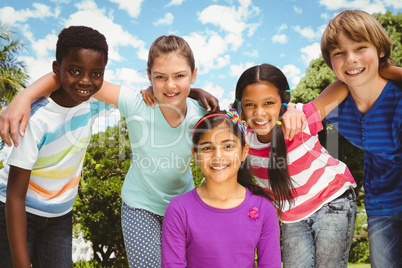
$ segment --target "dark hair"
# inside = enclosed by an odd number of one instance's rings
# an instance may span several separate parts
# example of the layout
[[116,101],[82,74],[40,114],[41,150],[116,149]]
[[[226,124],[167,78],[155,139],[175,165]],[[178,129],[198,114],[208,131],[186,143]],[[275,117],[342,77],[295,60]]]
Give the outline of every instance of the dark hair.
[[[243,134],[240,130],[238,126],[233,123],[226,115],[227,112],[222,110],[208,113],[202,118],[198,122],[194,131],[193,140],[193,148],[196,153],[198,149],[198,144],[203,135],[205,131],[210,130],[221,124],[225,124],[230,130],[241,142],[242,149],[246,144],[245,139]],[[237,176],[237,182],[241,185],[247,188],[255,195],[263,196],[272,202],[272,199],[268,192],[258,185],[254,181],[249,162],[247,157],[242,163],[238,171]],[[205,118],[211,115],[220,115],[207,118]]]
[[[284,203],[286,199],[291,206],[294,202],[293,196],[295,191],[292,180],[288,172],[287,157],[287,148],[281,126],[276,124],[272,131],[272,136],[269,161],[268,172],[269,183],[271,187],[277,208],[281,212],[284,207]],[[289,89],[289,85],[285,76],[278,68],[269,64],[264,64],[252,67],[244,71],[237,82],[235,96],[236,100],[233,105],[234,109],[241,110],[241,100],[244,89],[249,85],[256,84],[271,84],[277,88],[282,103],[289,103],[290,97]],[[287,110],[287,106],[281,105],[278,121],[282,121],[282,116]]]
[[107,64],[108,58],[108,47],[105,36],[96,30],[92,28],[84,26],[72,26],[63,29],[58,36],[58,40],[56,46],[56,59],[59,64],[61,63],[63,58],[69,54],[70,50],[91,49],[99,52],[104,55],[105,60],[105,64]]
[[195,68],[195,61],[192,50],[187,42],[181,37],[173,35],[165,36],[165,35],[157,38],[152,44],[149,51],[148,55],[147,70],[149,74],[154,63],[155,58],[163,54],[164,55],[171,53],[178,53],[184,57],[187,61],[189,65],[192,72],[194,72]]

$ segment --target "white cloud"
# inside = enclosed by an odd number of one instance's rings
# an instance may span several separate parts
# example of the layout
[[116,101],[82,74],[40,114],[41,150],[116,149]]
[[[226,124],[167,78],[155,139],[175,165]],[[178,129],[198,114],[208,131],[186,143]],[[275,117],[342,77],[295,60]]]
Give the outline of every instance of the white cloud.
[[291,88],[295,88],[298,83],[300,82],[301,76],[300,78],[301,73],[300,69],[295,66],[296,65],[289,64],[287,65],[286,65],[281,69],[287,78]]
[[231,65],[230,68],[230,75],[233,77],[239,78],[242,73],[247,69],[255,65],[255,64],[251,62],[247,62],[247,63],[236,65]]
[[185,1],[183,0],[171,0],[171,1],[167,6],[167,7],[172,6],[176,6],[180,5]]
[[236,86],[233,86],[233,89],[229,91],[229,96],[224,96],[223,99],[219,99],[220,110],[221,109],[227,110],[229,109],[231,104],[234,102],[235,96],[235,91],[234,87]]
[[197,66],[199,67],[199,74],[208,73],[212,69],[218,69],[224,67],[230,63],[230,56],[226,53],[228,49],[227,41],[215,32],[208,32],[205,36],[198,33],[193,33],[189,36],[182,36],[189,44],[193,51]]
[[308,27],[302,28],[299,25],[292,27],[294,30],[294,31],[300,34],[304,37],[310,40],[315,39],[317,35],[316,34],[311,27]]
[[283,24],[278,28],[277,32],[279,33],[282,32],[282,31],[287,29],[289,27],[285,24]]
[[315,43],[309,46],[302,48],[301,47],[302,56],[301,56],[303,61],[307,66],[310,64],[311,60],[318,58],[320,55],[321,54],[320,45],[318,42]]
[[386,9],[383,2],[388,5],[398,6],[402,6],[402,4],[400,0],[397,1],[393,0],[374,1],[373,3],[369,0],[355,0],[351,1],[345,0],[336,0],[338,1],[330,0],[320,0],[320,5],[322,5],[326,7],[330,10],[335,10],[354,9],[363,10],[371,14],[376,12],[385,13]]
[[16,10],[12,7],[8,6],[0,9],[0,16],[2,23],[13,25],[19,22],[24,22],[31,18],[37,18],[41,19],[49,17],[53,17],[57,18],[61,11],[58,9],[51,10],[48,6],[38,3],[32,3],[33,9]]
[[386,6],[391,6],[395,8],[396,9],[401,9],[402,7],[402,1],[400,0],[383,0]]
[[125,86],[128,86],[139,90],[144,89],[149,86],[149,82],[146,75],[146,71],[144,70],[143,72],[139,72],[135,70],[127,68],[119,68],[114,71],[109,71],[106,76],[105,74],[105,79],[108,81],[112,81],[116,80],[118,84]]
[[256,51],[255,49],[253,50],[244,52],[244,53],[246,56],[251,57],[258,58],[259,54],[257,49]]
[[155,22],[152,23],[156,26],[161,25],[171,25],[173,22],[174,17],[173,14],[169,13],[166,13],[164,17],[160,19]]
[[257,15],[260,13],[260,9],[252,5],[250,0],[239,0],[240,6],[236,7],[232,6],[211,5],[206,8],[200,12],[198,12],[198,19],[204,24],[212,24],[218,27],[222,31],[226,32],[228,34],[225,38],[231,45],[233,50],[237,50],[242,44],[244,40],[242,34],[247,30],[248,36],[252,36],[256,30],[260,25],[260,23],[245,23],[248,21],[248,17]]
[[141,5],[144,0],[108,0],[111,2],[119,4],[119,9],[124,10],[126,10],[129,15],[134,18],[137,18],[141,11]]
[[207,82],[209,83],[204,84],[203,89],[208,92],[215,96],[217,99],[221,99],[223,96],[225,90],[219,86],[217,85],[215,85],[211,82]]
[[302,14],[303,12],[302,8],[296,7],[298,6],[293,6],[293,10],[294,10],[296,14]]
[[288,39],[286,35],[284,34],[276,34],[278,35],[274,35],[272,38],[273,43],[279,43],[283,44],[288,42]]
[[76,5],[79,10],[75,13],[71,14],[69,18],[66,20],[65,25],[67,27],[71,25],[84,25],[96,29],[106,36],[109,47],[109,60],[122,61],[123,59],[119,53],[118,48],[120,46],[130,46],[138,50],[137,57],[143,60],[147,60],[147,53],[144,53],[145,49],[145,42],[132,35],[128,32],[122,29],[122,26],[113,22],[113,18],[105,16],[105,10],[98,9],[94,1],[89,0]]

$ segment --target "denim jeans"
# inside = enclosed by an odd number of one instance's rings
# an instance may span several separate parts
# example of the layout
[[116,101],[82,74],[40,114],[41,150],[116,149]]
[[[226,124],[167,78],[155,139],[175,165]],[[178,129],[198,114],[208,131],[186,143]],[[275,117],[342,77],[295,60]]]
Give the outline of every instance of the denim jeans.
[[[27,213],[27,239],[28,253],[33,267],[49,268],[60,267],[72,267],[72,211],[65,215],[53,218],[47,218]],[[7,235],[5,215],[5,204],[0,201],[0,260],[2,268],[6,268],[13,267],[11,254],[8,241]]]
[[383,268],[381,267],[393,268],[402,267],[402,212],[397,212],[390,215],[382,216],[368,216],[368,231],[369,237],[370,257],[371,267],[376,268]]
[[332,201],[326,204],[320,209],[308,217],[298,222],[282,224],[282,238],[283,252],[282,250],[283,267],[288,268],[312,268],[316,267],[335,268],[347,267],[349,251],[352,242],[356,217],[356,206],[355,195],[352,187],[339,197]]

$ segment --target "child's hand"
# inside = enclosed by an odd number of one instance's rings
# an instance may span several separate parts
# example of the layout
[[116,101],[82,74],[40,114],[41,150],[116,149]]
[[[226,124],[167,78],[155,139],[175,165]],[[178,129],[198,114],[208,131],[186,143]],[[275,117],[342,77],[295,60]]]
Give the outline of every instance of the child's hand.
[[188,96],[194,99],[197,99],[201,104],[207,111],[208,112],[212,111],[216,111],[220,109],[218,99],[214,96],[206,91],[198,88],[191,88],[190,95]]
[[294,108],[294,104],[289,103],[287,111],[283,114],[282,119],[282,130],[284,134],[284,138],[290,140],[307,126],[307,122],[305,114],[301,111],[297,110]]
[[141,90],[140,92],[142,95],[143,99],[147,106],[151,105],[152,109],[153,107],[154,109],[157,102],[156,98],[153,93],[153,89],[152,86],[150,86],[145,90]]
[[16,148],[18,145],[18,131],[20,134],[20,136],[24,136],[25,131],[28,121],[29,121],[31,104],[26,98],[22,98],[17,96],[8,106],[0,116],[0,136],[5,143],[9,146],[11,146],[11,142],[9,134],[10,132],[13,143]]

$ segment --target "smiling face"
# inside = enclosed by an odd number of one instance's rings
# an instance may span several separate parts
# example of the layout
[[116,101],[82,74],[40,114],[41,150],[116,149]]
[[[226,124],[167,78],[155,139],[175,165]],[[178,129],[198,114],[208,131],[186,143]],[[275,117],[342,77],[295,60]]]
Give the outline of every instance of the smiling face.
[[248,151],[248,147],[247,143],[243,149],[240,140],[230,130],[226,123],[222,123],[217,126],[203,133],[195,149],[193,147],[193,154],[194,158],[200,166],[201,170],[205,177],[207,183],[212,183],[237,182],[237,173],[240,167],[242,161],[246,159]]
[[376,47],[371,43],[363,41],[359,42],[354,41],[346,37],[344,33],[339,34],[339,47],[331,51],[330,56],[332,67],[335,74],[339,79],[348,85],[351,90],[372,86],[380,78],[379,73],[379,58],[383,56],[383,52],[379,55]]
[[73,107],[87,100],[100,89],[103,83],[104,72],[106,64],[104,55],[97,51],[90,49],[70,49],[69,53],[62,59],[61,63],[53,62],[53,72],[59,77],[61,85],[60,89],[51,94],[51,98],[60,105],[66,107]]
[[273,84],[266,82],[268,83],[257,83],[246,86],[243,91],[241,100],[242,112],[242,119],[246,120],[247,124],[255,131],[260,141],[267,142],[271,142],[272,130],[274,128],[279,116],[282,103],[278,90]]
[[148,78],[153,87],[155,97],[158,99],[158,102],[166,105],[172,105],[180,109],[186,108],[186,99],[190,92],[191,83],[192,85],[196,78],[197,69],[193,73],[186,59],[186,58],[179,54],[174,52],[166,55],[162,55],[155,58],[151,69],[148,73]]

